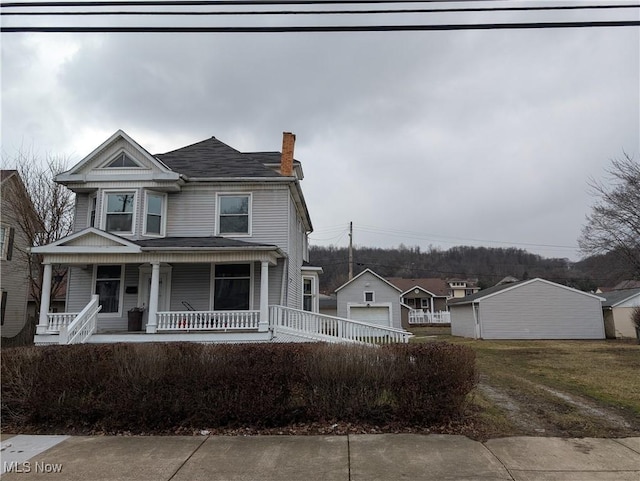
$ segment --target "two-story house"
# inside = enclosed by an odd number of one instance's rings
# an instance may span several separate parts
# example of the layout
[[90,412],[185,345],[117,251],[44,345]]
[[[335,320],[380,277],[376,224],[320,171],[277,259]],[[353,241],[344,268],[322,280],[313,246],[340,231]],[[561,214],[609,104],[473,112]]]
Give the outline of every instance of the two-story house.
[[[135,342],[169,340],[222,341],[319,340],[328,322],[341,322],[318,317],[318,275],[322,270],[308,265],[308,235],[313,229],[300,183],[304,176],[300,162],[294,159],[294,134],[284,133],[281,152],[260,152],[242,153],[214,137],[164,154],[152,155],[121,130],[117,132],[71,169],[54,179],[76,193],[74,233],[52,244],[32,249],[44,256],[43,290],[48,291],[53,264],[69,267],[66,305],[68,313],[49,313],[49,299],[44,294],[35,338],[36,344],[83,342]],[[141,332],[128,334],[134,310],[143,311]]]
[[[13,170],[1,170],[0,245],[0,289],[1,293],[0,308],[0,332],[3,337],[14,337],[22,330],[27,320],[26,310],[29,287],[29,265],[26,255],[29,245],[25,232],[21,228],[20,215],[28,216],[33,209],[26,189],[17,171]],[[20,208],[25,212],[19,213]],[[21,204],[18,210],[17,203]],[[13,199],[19,199],[16,203]]]

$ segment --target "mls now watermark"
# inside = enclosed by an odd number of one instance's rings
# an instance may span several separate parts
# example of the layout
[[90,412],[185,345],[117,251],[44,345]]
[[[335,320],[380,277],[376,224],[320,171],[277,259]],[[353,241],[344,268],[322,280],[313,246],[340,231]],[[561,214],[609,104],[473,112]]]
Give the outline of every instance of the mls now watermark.
[[32,462],[28,461],[20,462],[12,461],[14,462],[3,462],[3,472],[8,473],[49,473],[49,474],[62,472],[63,465],[59,463]]

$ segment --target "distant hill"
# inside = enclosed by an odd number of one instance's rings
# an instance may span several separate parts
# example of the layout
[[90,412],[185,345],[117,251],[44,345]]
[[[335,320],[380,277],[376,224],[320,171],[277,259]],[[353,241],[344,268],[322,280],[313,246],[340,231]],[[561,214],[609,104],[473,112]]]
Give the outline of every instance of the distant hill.
[[[407,247],[403,245],[394,249],[385,249],[359,246],[354,248],[354,276],[368,267],[384,277],[404,277],[477,278],[482,289],[494,285],[507,275],[522,279],[540,277],[583,290],[589,291],[601,286],[612,286],[621,280],[633,277],[627,266],[613,255],[592,257],[573,264],[567,259],[541,257],[518,248],[495,248],[460,246],[444,250],[433,248],[423,251],[418,247]],[[329,294],[348,280],[348,248],[310,246],[310,264],[324,268],[324,274],[320,276],[320,291]]]

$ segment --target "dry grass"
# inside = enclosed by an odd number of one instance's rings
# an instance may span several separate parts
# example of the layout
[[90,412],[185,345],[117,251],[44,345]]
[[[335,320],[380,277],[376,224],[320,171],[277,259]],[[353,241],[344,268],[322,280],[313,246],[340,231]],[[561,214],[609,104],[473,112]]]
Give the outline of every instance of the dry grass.
[[[629,422],[631,433],[640,431],[640,347],[633,342],[614,340],[592,341],[500,341],[474,340],[452,337],[448,328],[416,328],[413,342],[428,342],[432,340],[443,340],[472,347],[476,351],[478,369],[483,382],[497,389],[521,408],[517,415],[524,413],[533,418],[539,428],[531,431],[580,436],[605,436],[614,432],[622,432],[612,423],[598,416],[593,416],[573,403],[554,395],[552,391],[568,394],[596,409],[603,409],[614,417],[619,415]],[[502,430],[504,434],[517,434],[528,431],[513,425],[511,430],[504,419],[505,407],[501,407],[496,411],[496,402],[479,393],[474,403],[481,413],[488,430]]]

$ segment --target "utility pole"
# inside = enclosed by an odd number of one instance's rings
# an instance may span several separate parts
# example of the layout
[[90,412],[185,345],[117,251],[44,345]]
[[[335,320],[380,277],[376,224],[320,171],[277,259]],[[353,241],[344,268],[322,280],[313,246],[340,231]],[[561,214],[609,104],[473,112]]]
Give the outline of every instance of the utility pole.
[[353,222],[350,222],[349,231],[349,248],[348,252],[349,258],[349,271],[348,278],[350,281],[353,277]]

